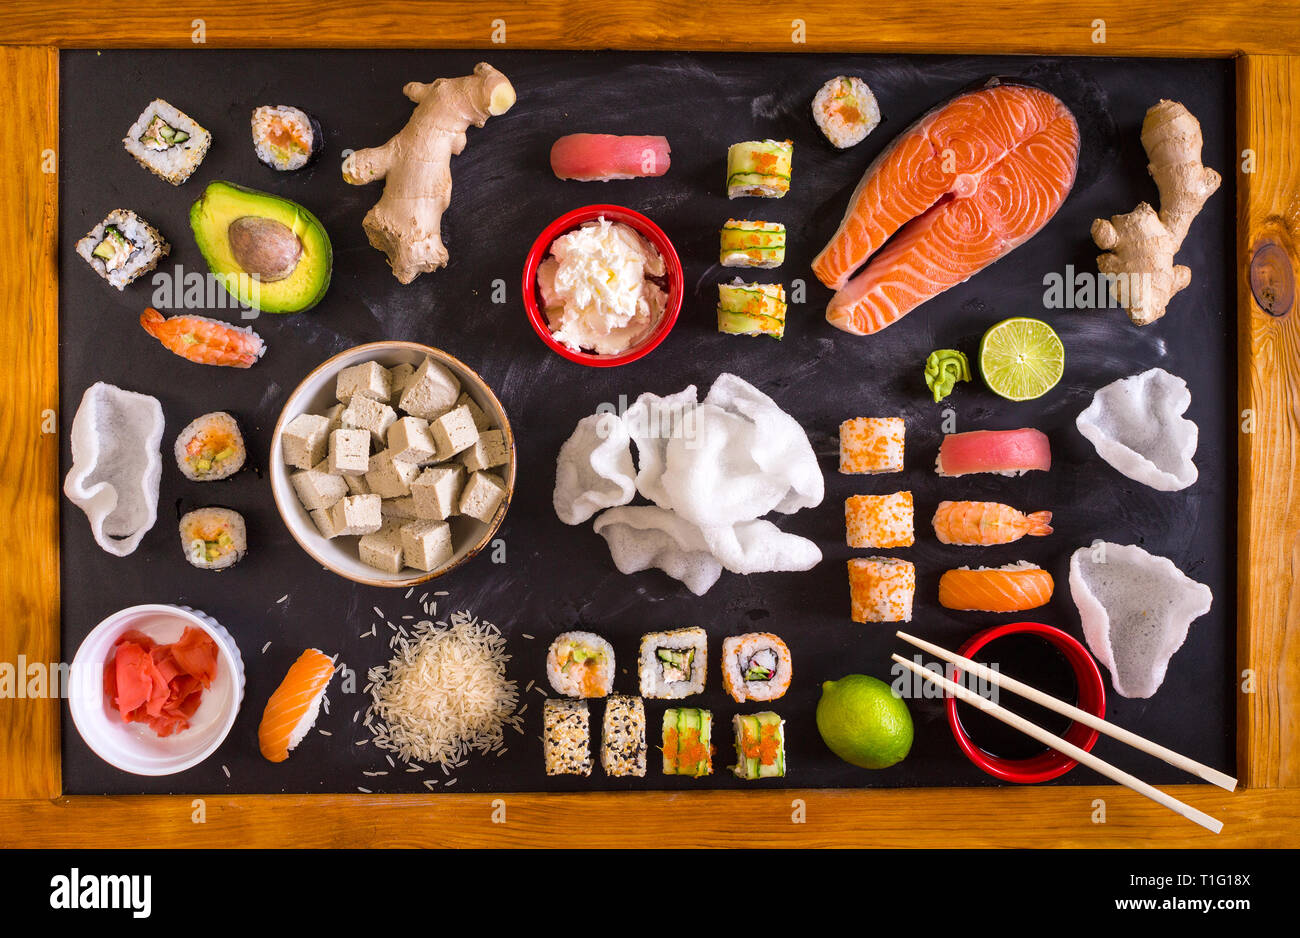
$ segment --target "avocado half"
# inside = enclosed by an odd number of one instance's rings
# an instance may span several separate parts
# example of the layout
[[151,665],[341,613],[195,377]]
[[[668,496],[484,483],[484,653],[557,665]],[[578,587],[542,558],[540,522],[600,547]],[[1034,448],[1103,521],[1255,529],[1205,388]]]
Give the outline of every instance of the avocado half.
[[332,246],[324,227],[310,211],[289,199],[222,181],[211,182],[190,209],[190,223],[198,246],[211,272],[219,277],[224,287],[243,304],[270,313],[297,313],[314,307],[328,290],[332,271]]

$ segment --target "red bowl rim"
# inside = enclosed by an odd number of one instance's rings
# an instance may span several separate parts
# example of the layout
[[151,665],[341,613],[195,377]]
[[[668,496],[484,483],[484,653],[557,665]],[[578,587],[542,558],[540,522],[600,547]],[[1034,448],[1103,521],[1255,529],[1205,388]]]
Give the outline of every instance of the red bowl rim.
[[[1012,634],[1031,634],[1041,636],[1061,651],[1074,672],[1078,691],[1076,706],[1101,718],[1105,717],[1105,688],[1097,664],[1084,646],[1069,634],[1056,627],[1034,622],[1018,622],[995,626],[977,633],[961,647],[958,654],[968,658],[994,640]],[[1077,761],[1051,749],[1027,759],[1012,760],[991,755],[974,744],[961,725],[957,712],[957,699],[949,695],[946,699],[946,711],[949,725],[960,748],[975,765],[996,778],[1017,783],[1036,783],[1058,778],[1076,767]],[[1072,722],[1062,737],[1085,751],[1091,751],[1099,736],[1099,731],[1078,722]],[[955,669],[953,680],[960,681],[961,670]]]
[[[555,219],[539,234],[526,257],[522,278],[522,296],[528,319],[539,336],[551,349],[570,361],[593,367],[614,367],[637,360],[652,351],[664,340],[675,324],[682,306],[684,293],[684,277],[679,257],[672,243],[662,229],[647,217],[626,207],[610,204],[592,204],[572,210]],[[668,301],[660,320],[653,332],[640,344],[618,355],[597,355],[571,350],[554,339],[536,296],[536,272],[551,245],[560,235],[600,216],[627,224],[648,240],[663,257],[668,281]]]

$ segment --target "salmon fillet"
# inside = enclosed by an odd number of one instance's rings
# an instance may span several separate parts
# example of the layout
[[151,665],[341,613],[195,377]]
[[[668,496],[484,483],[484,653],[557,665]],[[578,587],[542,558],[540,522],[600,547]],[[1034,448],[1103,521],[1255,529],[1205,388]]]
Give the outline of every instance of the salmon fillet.
[[964,568],[948,570],[941,576],[939,586],[939,602],[945,608],[968,611],[1017,612],[1045,605],[1053,594],[1054,582],[1050,573],[1032,565],[1021,564],[997,569],[972,569]]
[[[827,321],[852,334],[870,334],[885,328],[922,303],[969,278],[1036,234],[1058,210],[1074,183],[1080,139],[1077,124],[1068,109],[1051,93],[1020,85],[994,84],[959,96],[923,116],[870,165],[851,197],[840,227],[811,265],[820,282],[837,291],[827,307]],[[854,277],[854,272],[870,259],[868,266]]]

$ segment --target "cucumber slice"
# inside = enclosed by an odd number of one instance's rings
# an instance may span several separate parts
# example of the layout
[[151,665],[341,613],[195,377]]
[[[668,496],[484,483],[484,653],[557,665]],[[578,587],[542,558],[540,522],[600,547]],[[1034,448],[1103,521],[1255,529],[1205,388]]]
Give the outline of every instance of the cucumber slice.
[[700,739],[703,749],[703,755],[695,773],[697,777],[711,774],[712,769],[711,762],[711,742],[712,716],[710,711],[704,710],[696,710],[701,724]]

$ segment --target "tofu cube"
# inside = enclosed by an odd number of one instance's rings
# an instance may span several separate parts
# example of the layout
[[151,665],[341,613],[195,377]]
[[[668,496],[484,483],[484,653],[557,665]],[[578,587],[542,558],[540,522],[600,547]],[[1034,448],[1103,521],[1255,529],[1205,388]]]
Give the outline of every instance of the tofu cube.
[[337,529],[335,528],[331,514],[328,509],[318,509],[308,512],[321,535],[327,539],[332,539],[338,535]]
[[416,511],[414,499],[411,495],[383,500],[381,506],[381,512],[384,522],[417,520],[419,516]]
[[363,475],[369,470],[370,452],[370,435],[368,431],[359,429],[337,429],[330,434],[328,465],[329,471],[334,474],[349,476]]
[[377,494],[342,497],[331,509],[331,518],[338,535],[364,535],[378,530],[382,527],[381,498]]
[[391,388],[390,405],[395,408],[399,407],[401,395],[415,372],[415,366],[409,363],[402,363],[389,369]]
[[286,425],[282,434],[282,450],[285,463],[301,470],[308,470],[325,458],[328,446],[329,424],[328,418],[314,414],[304,413],[296,416]]
[[351,402],[357,395],[387,404],[391,396],[391,377],[387,369],[375,362],[371,361],[343,369],[338,375],[336,381],[336,399],[346,404]]
[[460,459],[469,471],[479,471],[507,463],[509,456],[502,430],[490,430],[480,434],[475,444],[460,454]]
[[358,543],[358,558],[364,563],[379,570],[393,574],[399,573],[404,565],[403,547],[400,533],[390,526],[361,537]]
[[343,428],[342,419],[342,414],[345,408],[345,404],[337,403],[332,406],[326,411],[325,416],[329,422],[328,428],[328,432],[331,433],[335,430]]
[[444,520],[458,512],[461,494],[465,481],[464,467],[456,463],[428,467],[409,485],[417,518],[432,520]]
[[397,419],[395,411],[386,404],[361,395],[353,398],[341,415],[342,427],[350,429],[364,429],[370,432],[377,448],[385,446],[387,430]]
[[403,525],[400,529],[402,553],[406,564],[425,571],[431,571],[449,561],[453,555],[453,549],[450,527],[445,521],[429,520],[419,520]]
[[346,483],[350,494],[355,495],[371,494],[371,490],[365,479],[364,475],[344,475],[344,479]]
[[385,498],[393,498],[411,495],[410,485],[421,472],[417,464],[396,459],[392,450],[385,450],[372,457],[369,470],[365,477],[371,492]]
[[399,400],[399,409],[410,415],[431,421],[454,407],[461,391],[459,382],[450,371],[430,358],[426,358],[409,380]]
[[290,474],[290,481],[300,501],[308,511],[331,508],[348,493],[347,485],[341,477],[330,473],[326,462],[322,461],[312,468]]
[[506,496],[507,490],[502,480],[494,474],[486,472],[474,472],[469,477],[462,491],[459,508],[460,514],[472,517],[484,523],[489,522]]
[[459,406],[431,421],[430,428],[439,461],[446,460],[474,445],[478,438],[478,432],[474,425],[470,411],[466,406]]
[[457,407],[464,406],[469,408],[475,427],[480,431],[489,430],[492,425],[491,420],[467,392],[461,394],[456,403]]
[[417,464],[426,462],[434,458],[436,449],[427,421],[416,417],[401,417],[390,426],[387,433],[388,450],[393,453],[393,458]]

